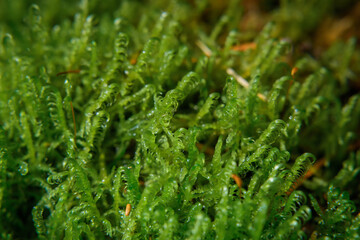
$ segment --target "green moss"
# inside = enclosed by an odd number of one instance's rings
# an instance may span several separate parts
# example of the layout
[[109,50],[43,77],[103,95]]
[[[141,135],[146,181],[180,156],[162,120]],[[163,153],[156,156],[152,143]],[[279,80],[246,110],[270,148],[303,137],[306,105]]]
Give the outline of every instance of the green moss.
[[[360,223],[356,208],[360,205],[359,186],[360,156],[359,147],[360,97],[359,93],[360,51],[355,39],[341,37],[328,48],[316,45],[320,40],[309,35],[317,32],[324,18],[337,18],[337,9],[347,14],[356,2],[346,1],[341,6],[333,1],[310,1],[306,6],[300,1],[283,1],[278,5],[258,5],[257,18],[251,22],[254,12],[249,10],[245,1],[120,1],[41,1],[31,2],[4,0],[0,4],[0,239],[281,239],[316,238],[359,239]],[[310,54],[301,50],[308,41],[314,44]],[[131,205],[130,213],[126,214],[127,204]]]

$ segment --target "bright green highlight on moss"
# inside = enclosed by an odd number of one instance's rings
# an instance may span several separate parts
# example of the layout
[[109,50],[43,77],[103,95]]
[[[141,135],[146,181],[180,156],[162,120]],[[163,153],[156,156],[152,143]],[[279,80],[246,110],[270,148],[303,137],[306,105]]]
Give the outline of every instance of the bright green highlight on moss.
[[[0,1],[0,239],[275,239],[331,239],[355,239],[360,237],[359,191],[360,152],[356,146],[359,132],[360,112],[360,95],[349,87],[360,71],[360,52],[354,38],[338,42],[315,58],[298,50],[302,42],[319,24],[321,17],[330,16],[338,6],[334,1],[308,1],[310,6],[303,6],[302,1],[282,1],[267,14],[268,21],[260,31],[242,30],[239,23],[245,19],[246,5],[237,0],[223,1],[134,1],[37,1],[35,5],[24,1]],[[317,159],[325,159],[325,165],[295,190],[294,186],[312,167]],[[229,67],[250,84],[243,86],[232,76],[227,74]],[[256,46],[239,52],[233,47],[250,41]],[[242,179],[241,189],[231,177],[234,174]],[[301,13],[297,18],[290,14],[295,8]],[[200,43],[209,48],[210,54],[198,47]],[[131,205],[130,215],[124,214],[127,204]],[[293,67],[299,68],[297,74],[290,74]],[[306,8],[319,5],[313,13]]]

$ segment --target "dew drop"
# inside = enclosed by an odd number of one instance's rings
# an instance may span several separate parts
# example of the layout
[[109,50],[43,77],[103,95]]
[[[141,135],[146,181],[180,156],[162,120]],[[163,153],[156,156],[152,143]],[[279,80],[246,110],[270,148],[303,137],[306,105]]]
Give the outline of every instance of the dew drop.
[[24,176],[27,175],[28,171],[28,164],[25,162],[21,162],[18,170],[20,173],[20,174]]

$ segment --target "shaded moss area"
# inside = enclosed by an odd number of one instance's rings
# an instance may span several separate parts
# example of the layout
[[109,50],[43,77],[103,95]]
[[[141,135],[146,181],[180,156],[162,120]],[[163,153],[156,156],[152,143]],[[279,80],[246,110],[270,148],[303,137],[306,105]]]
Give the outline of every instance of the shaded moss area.
[[211,1],[204,0],[142,1],[19,1],[3,0],[0,4],[0,239],[308,239],[358,239],[360,228],[360,175],[359,127],[360,117],[360,64],[359,33],[360,4],[355,1],[308,0],[305,5],[302,1],[249,1],[245,0]]

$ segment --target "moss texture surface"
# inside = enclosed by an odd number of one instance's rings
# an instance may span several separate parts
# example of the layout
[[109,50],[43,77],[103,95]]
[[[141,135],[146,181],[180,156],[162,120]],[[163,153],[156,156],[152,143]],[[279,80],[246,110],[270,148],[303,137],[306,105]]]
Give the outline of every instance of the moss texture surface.
[[356,38],[360,36],[360,3],[356,1],[315,0],[249,1],[245,0],[211,1],[204,0],[106,1],[94,0],[72,1],[55,0],[49,1],[1,0],[0,8],[0,239],[278,239],[360,239],[360,173],[359,129],[360,115],[360,48]]

